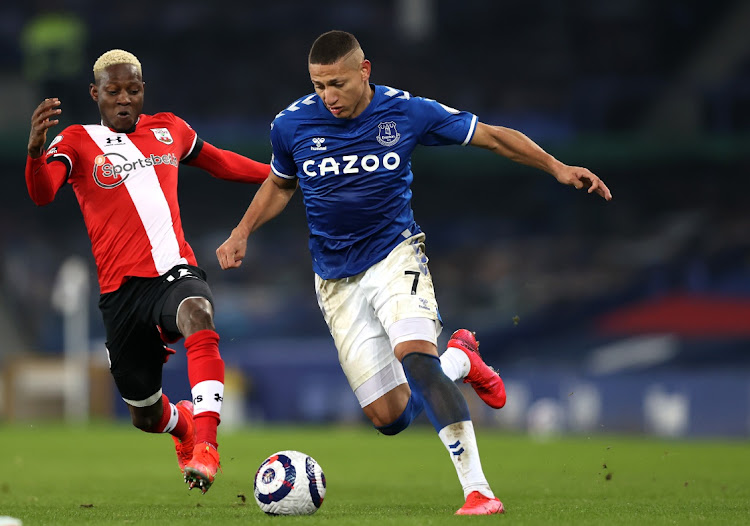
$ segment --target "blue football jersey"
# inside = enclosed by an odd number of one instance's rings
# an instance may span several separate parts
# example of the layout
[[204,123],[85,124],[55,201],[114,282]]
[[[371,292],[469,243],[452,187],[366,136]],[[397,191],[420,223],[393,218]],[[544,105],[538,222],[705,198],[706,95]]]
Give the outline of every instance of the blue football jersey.
[[271,125],[272,169],[277,176],[289,179],[298,178],[303,197],[310,234],[309,246],[315,272],[325,280],[353,276],[362,272],[385,257],[402,240],[420,232],[411,208],[411,155],[417,144],[429,145],[468,144],[476,130],[477,116],[456,110],[429,99],[411,96],[408,92],[380,85],[373,85],[374,96],[367,108],[354,119],[340,119],[332,115],[317,94],[311,94],[298,100],[278,114]]

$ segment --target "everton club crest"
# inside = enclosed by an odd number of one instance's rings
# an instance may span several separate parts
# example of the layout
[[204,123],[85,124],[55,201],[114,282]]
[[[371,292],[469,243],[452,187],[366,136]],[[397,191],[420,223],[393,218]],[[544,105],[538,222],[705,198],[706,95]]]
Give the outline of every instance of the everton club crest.
[[396,123],[392,121],[382,122],[378,125],[378,131],[377,140],[382,146],[390,147],[396,144],[400,138],[400,134],[396,128]]
[[156,128],[151,130],[154,134],[156,139],[163,143],[168,144],[173,144],[173,139],[168,129],[166,128]]

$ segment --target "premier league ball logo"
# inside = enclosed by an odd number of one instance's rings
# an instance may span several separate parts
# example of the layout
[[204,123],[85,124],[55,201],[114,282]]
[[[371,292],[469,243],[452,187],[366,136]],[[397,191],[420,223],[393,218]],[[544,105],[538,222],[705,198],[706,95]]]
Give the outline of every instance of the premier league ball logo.
[[267,458],[257,470],[254,483],[254,493],[256,501],[261,510],[270,515],[308,515],[314,513],[321,506],[325,496],[326,486],[325,476],[319,464],[310,456],[297,451],[280,451]]

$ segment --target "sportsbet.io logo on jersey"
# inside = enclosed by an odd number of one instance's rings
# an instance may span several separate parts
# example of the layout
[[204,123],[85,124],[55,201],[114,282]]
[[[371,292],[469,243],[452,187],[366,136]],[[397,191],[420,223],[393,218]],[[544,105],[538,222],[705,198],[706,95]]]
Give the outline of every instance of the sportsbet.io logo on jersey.
[[93,170],[93,177],[97,185],[103,188],[108,189],[114,188],[122,184],[133,173],[141,169],[167,164],[178,167],[178,160],[175,154],[171,153],[159,156],[152,154],[148,157],[143,158],[139,158],[133,161],[128,160],[125,156],[119,153],[106,153],[95,156]]

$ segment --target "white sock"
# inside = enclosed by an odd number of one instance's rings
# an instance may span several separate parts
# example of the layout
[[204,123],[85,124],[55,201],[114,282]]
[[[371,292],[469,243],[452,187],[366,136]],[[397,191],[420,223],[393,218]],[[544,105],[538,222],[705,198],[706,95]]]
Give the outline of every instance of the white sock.
[[221,412],[221,408],[223,400],[224,388],[224,384],[216,380],[205,380],[194,385],[191,389],[194,407],[194,415],[198,415],[204,412],[212,412],[219,416]]
[[465,378],[470,369],[470,362],[469,358],[464,351],[456,348],[449,347],[440,357],[441,366],[444,372],[450,379],[454,381]]
[[472,422],[467,420],[451,424],[441,429],[438,434],[448,451],[454,464],[458,477],[463,489],[465,499],[472,491],[478,491],[487,497],[494,499],[494,495],[483,473]]

